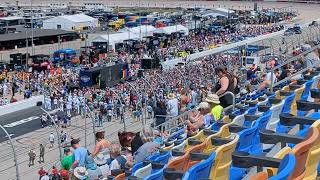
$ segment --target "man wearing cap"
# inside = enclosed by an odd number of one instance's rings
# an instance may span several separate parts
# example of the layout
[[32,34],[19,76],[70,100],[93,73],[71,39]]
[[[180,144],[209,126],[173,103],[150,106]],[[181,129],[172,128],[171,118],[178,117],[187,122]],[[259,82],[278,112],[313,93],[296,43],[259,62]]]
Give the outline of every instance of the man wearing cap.
[[[211,108],[210,107],[209,103],[205,102],[201,102],[197,108],[198,111],[199,112],[194,115],[191,115],[188,121],[187,121],[189,132],[190,133],[191,131],[191,134],[195,132],[201,128],[203,128],[205,125],[205,118],[204,118],[207,113],[210,113]],[[209,123],[210,125],[210,122]]]
[[220,101],[218,95],[214,94],[209,94],[205,100],[207,102],[210,104],[211,111],[209,111],[213,114],[215,121],[217,121],[221,119],[222,111],[223,113],[223,108],[220,104]]

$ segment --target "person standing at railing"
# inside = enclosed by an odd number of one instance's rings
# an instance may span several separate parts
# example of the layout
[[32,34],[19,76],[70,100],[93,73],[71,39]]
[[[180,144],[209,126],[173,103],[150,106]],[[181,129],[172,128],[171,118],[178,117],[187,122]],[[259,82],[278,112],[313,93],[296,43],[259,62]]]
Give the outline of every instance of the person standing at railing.
[[[218,96],[223,94],[226,92],[236,93],[235,92],[235,87],[236,85],[235,78],[226,71],[226,69],[219,67],[217,68],[215,68],[215,73],[218,75],[219,79],[218,83],[217,83],[215,88],[216,92],[215,92]],[[233,101],[232,95],[230,94],[225,94],[227,95],[223,95],[220,99],[219,97],[221,104],[222,107],[227,107],[231,105],[232,105]]]
[[263,81],[258,88],[257,91],[261,91],[270,86],[270,84],[274,84],[276,81],[277,80],[276,75],[273,71],[270,71],[269,70],[273,69],[275,66],[275,64],[273,60],[271,60],[267,65],[266,69],[270,72],[268,72],[262,76]]
[[179,115],[179,104],[178,100],[175,95],[176,94],[170,93],[167,98],[168,98],[167,104],[168,116],[175,117]]
[[182,113],[187,110],[187,104],[189,103],[190,99],[186,91],[186,89],[182,89],[181,91],[180,104],[180,112]]
[[155,126],[157,126],[165,122],[166,121],[166,117],[167,113],[165,103],[163,101],[159,101],[161,102],[158,102],[154,112],[155,120],[156,118],[155,122]]
[[[312,51],[305,56],[304,59],[304,66],[307,68],[309,68],[308,72],[312,71],[312,67],[319,67],[320,61],[318,52],[317,51],[319,50],[315,49],[317,50]],[[308,44],[306,44],[302,46],[302,50],[305,51],[311,50],[312,47]]]

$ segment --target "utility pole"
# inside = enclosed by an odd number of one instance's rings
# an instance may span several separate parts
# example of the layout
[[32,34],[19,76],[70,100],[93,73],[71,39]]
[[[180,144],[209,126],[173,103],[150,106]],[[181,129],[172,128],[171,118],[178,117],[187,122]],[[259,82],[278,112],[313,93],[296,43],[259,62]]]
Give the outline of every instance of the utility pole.
[[35,52],[34,45],[34,41],[33,36],[34,38],[34,33],[33,28],[34,30],[33,14],[33,0],[31,0],[31,37],[32,51],[32,55],[36,54],[35,53],[34,50]]
[[29,54],[29,48],[28,37],[28,33],[27,32],[29,31],[24,32],[26,33],[26,68],[28,64]]

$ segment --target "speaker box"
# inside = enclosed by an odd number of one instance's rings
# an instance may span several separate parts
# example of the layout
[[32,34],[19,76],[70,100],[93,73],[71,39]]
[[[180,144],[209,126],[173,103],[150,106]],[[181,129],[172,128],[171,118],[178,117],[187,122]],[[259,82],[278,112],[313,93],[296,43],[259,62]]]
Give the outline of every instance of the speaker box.
[[144,69],[151,69],[152,67],[152,59],[141,59],[141,68]]
[[36,106],[42,106],[42,101],[38,101],[36,104]]
[[149,58],[150,59],[141,59],[141,68],[144,69],[150,69],[159,68],[160,66],[160,59],[158,58],[153,59]]
[[144,76],[143,72],[145,71],[143,69],[139,69],[137,75],[139,78]]

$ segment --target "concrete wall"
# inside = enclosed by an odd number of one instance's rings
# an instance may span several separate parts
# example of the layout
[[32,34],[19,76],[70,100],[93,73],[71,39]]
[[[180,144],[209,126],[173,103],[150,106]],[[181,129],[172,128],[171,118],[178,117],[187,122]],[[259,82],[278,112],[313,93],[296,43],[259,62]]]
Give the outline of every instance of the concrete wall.
[[32,49],[31,47],[27,48],[20,48],[13,50],[4,51],[0,51],[0,62],[9,62],[10,58],[10,54],[19,53],[25,53],[29,52],[30,55],[35,54],[45,54],[52,55],[54,51],[55,51],[62,48],[66,48],[81,49],[79,48],[85,45],[85,41],[77,40],[78,41],[63,42],[60,44],[58,43],[45,45],[35,46],[34,51],[34,53],[32,53]]
[[35,96],[28,99],[23,100],[13,103],[8,104],[3,106],[0,106],[0,116],[7,114],[8,114],[19,111],[25,109],[30,108],[36,106],[36,103],[40,101],[42,101],[43,103],[44,97],[43,95],[38,95],[40,96]]

